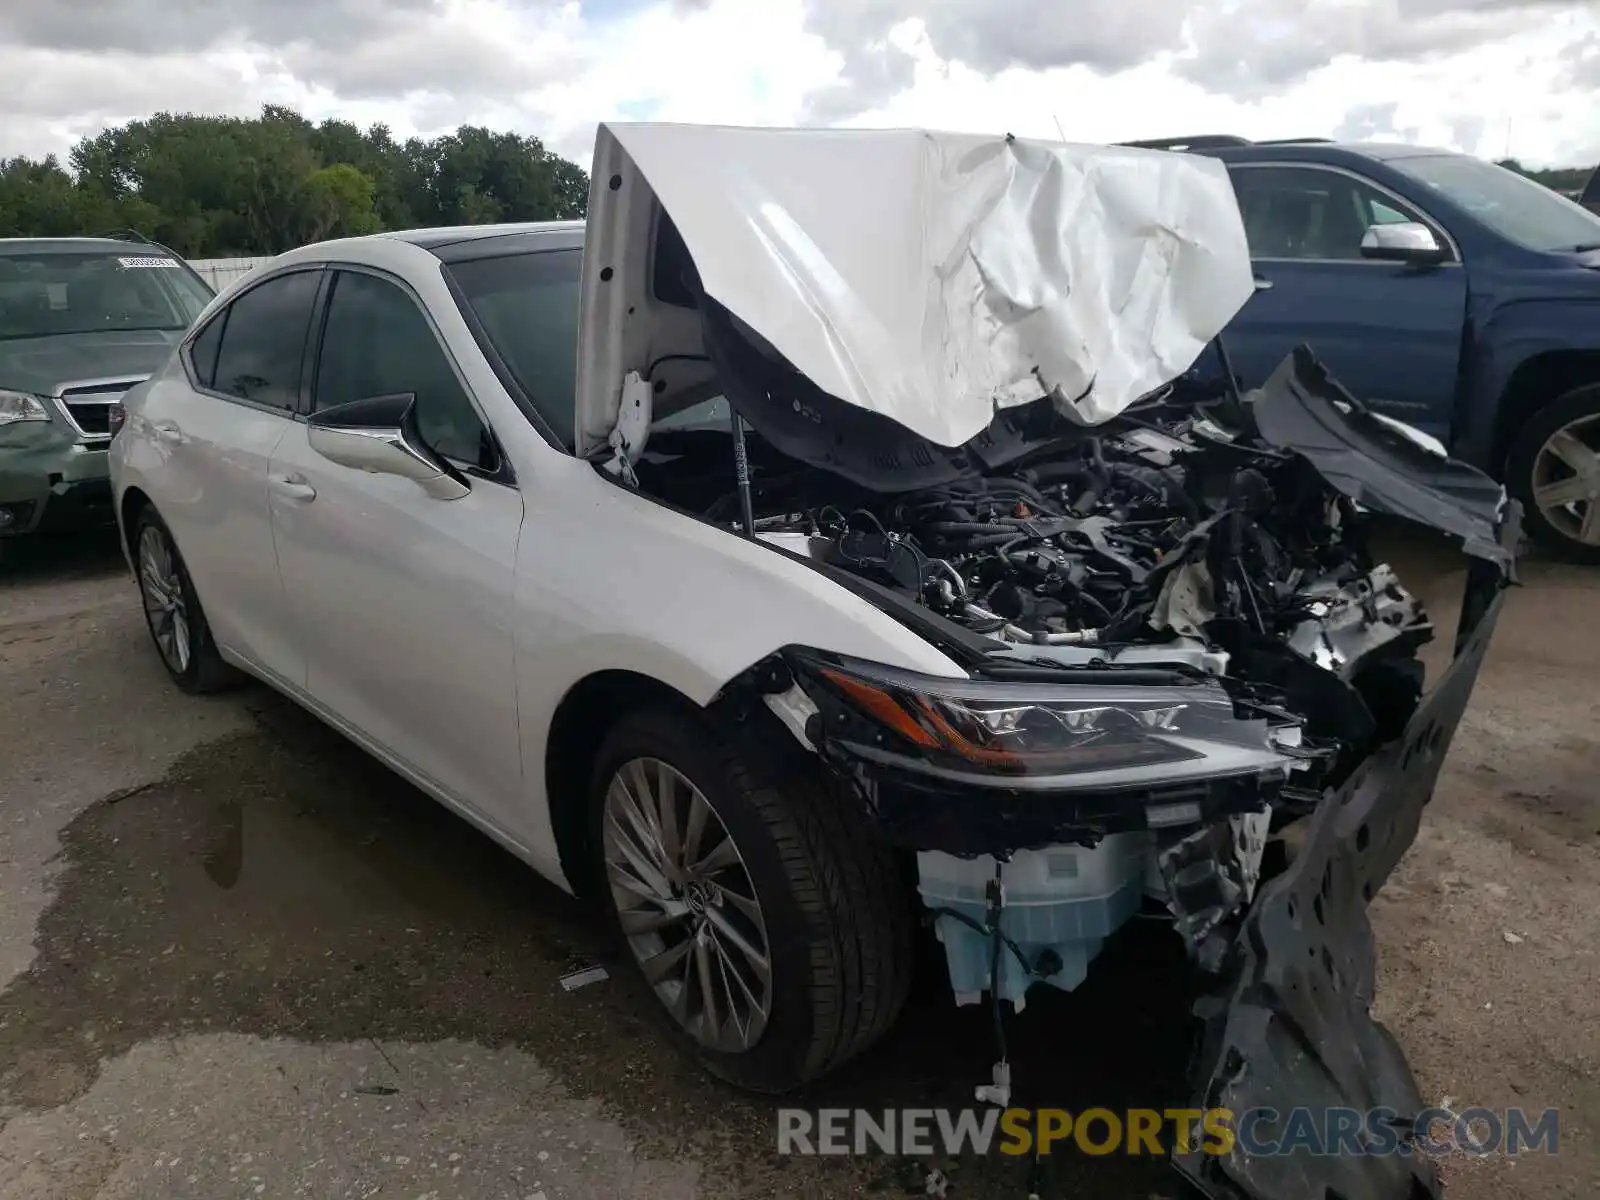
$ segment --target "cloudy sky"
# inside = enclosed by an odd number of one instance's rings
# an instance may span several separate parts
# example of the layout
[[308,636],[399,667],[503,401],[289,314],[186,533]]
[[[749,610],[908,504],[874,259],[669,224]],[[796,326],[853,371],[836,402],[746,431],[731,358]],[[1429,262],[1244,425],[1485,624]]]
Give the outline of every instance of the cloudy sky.
[[0,156],[62,152],[84,133],[159,110],[252,113],[264,102],[288,103],[311,116],[387,122],[398,134],[437,133],[467,121],[534,134],[587,167],[594,123],[609,118],[757,124],[911,125],[1099,141],[1208,132],[1413,140],[1500,158],[1507,150],[1532,166],[1600,162],[1600,0],[1042,0],[48,0],[0,0]]

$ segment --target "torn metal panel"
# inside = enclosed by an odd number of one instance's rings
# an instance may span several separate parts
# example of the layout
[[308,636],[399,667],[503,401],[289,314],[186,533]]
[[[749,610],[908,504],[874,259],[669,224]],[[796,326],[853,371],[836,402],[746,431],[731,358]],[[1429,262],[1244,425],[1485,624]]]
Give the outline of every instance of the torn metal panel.
[[[1333,1107],[1394,1113],[1391,1132],[1404,1142],[1424,1104],[1411,1070],[1392,1035],[1370,1015],[1376,976],[1375,947],[1367,907],[1413,840],[1479,673],[1505,598],[1506,570],[1485,560],[1471,568],[1455,660],[1398,738],[1364,761],[1347,782],[1318,805],[1291,865],[1262,888],[1222,965],[1218,986],[1196,1008],[1207,1024],[1207,1038],[1194,1075],[1197,1108],[1227,1107],[1237,1116],[1259,1109],[1324,1111]],[[1423,1154],[1312,1154],[1306,1150],[1251,1158],[1239,1146],[1223,1157],[1197,1152],[1176,1155],[1178,1168],[1212,1200],[1271,1200],[1328,1195],[1399,1200],[1442,1194],[1435,1167]],[[1519,532],[1520,516],[1513,504],[1496,542],[1509,557]],[[1281,1136],[1283,1129],[1264,1122],[1256,1132],[1263,1137]]]
[[1183,636],[1199,637],[1203,627],[1217,616],[1211,577],[1204,563],[1193,562],[1181,565],[1169,574],[1158,595],[1148,619],[1150,626],[1157,630],[1170,629]]
[[1211,159],[1128,148],[1052,144],[1013,138],[907,130],[779,130],[655,124],[606,124],[598,130],[586,235],[597,279],[585,283],[578,390],[580,454],[614,425],[621,379],[649,362],[627,361],[629,345],[648,356],[643,337],[631,340],[618,327],[638,314],[616,299],[635,250],[648,262],[650,196],[669,215],[707,295],[823,393],[944,447],[960,447],[988,427],[997,411],[1052,396],[1063,413],[1083,424],[1098,423],[1183,373],[1254,292],[1243,226],[1225,168]]

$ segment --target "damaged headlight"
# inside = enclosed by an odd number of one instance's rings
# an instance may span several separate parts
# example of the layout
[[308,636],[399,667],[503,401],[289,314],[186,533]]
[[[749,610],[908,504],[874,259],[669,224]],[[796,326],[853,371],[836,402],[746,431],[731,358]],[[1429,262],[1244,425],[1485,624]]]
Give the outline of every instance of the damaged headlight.
[[985,776],[1011,787],[1111,789],[1230,776],[1286,777],[1294,760],[1282,750],[1298,741],[1299,726],[1272,725],[1267,719],[1242,715],[1221,683],[1164,673],[1162,683],[1121,683],[1108,672],[1086,672],[1085,682],[1056,684],[938,678],[856,660],[802,653],[789,655],[803,689],[818,709],[814,735],[862,758],[980,783]]
[[0,426],[19,422],[42,421],[50,421],[50,416],[42,401],[36,397],[25,393],[0,389]]

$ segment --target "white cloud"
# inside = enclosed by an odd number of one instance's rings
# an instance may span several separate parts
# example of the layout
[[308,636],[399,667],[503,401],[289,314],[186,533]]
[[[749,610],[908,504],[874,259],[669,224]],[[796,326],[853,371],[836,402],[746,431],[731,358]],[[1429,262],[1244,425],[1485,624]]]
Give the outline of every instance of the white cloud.
[[833,120],[856,125],[919,125],[1098,141],[1216,131],[1254,137],[1319,136],[1405,138],[1543,165],[1593,164],[1600,159],[1600,16],[1591,5],[1551,0],[1207,0],[1183,8],[1164,0],[1095,0],[1093,21],[1080,4],[1053,7],[1030,0],[531,0],[281,0],[211,0],[201,5],[158,0],[68,0],[52,6],[9,6],[0,16],[0,72],[15,85],[0,96],[0,155],[63,153],[79,135],[160,110],[250,113],[266,102],[293,104],[309,116],[387,122],[398,135],[437,133],[466,121],[533,134],[584,165],[597,120],[654,119],[769,125]]

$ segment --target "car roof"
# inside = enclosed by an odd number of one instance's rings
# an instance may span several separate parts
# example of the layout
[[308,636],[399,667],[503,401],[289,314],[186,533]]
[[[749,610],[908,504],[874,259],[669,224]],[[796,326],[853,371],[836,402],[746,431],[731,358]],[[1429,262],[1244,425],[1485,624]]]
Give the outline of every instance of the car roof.
[[1459,152],[1445,148],[1386,142],[1338,142],[1308,139],[1303,141],[1273,141],[1227,145],[1203,145],[1185,148],[1186,152],[1207,155],[1228,161],[1334,162],[1356,158],[1383,162],[1425,157],[1463,157]]
[[1316,162],[1319,155],[1351,156],[1383,161],[1422,157],[1464,157],[1456,150],[1397,142],[1369,141],[1340,141],[1319,137],[1282,138],[1255,141],[1232,134],[1203,134],[1124,142],[1119,144],[1131,147],[1201,154],[1224,159],[1307,160]]
[[566,220],[426,228],[386,232],[372,236],[377,239],[405,241],[428,251],[448,262],[535,249],[578,248],[582,246],[585,223],[580,220]]
[[0,238],[0,257],[41,253],[98,252],[169,256],[165,248],[143,243],[113,238],[85,237]]

